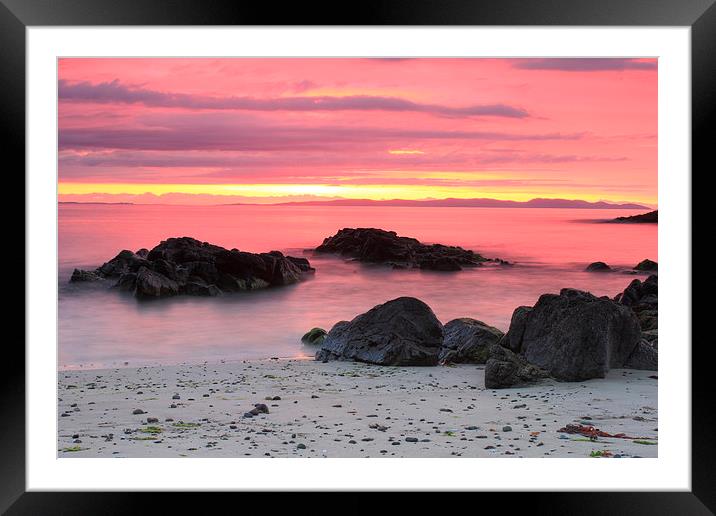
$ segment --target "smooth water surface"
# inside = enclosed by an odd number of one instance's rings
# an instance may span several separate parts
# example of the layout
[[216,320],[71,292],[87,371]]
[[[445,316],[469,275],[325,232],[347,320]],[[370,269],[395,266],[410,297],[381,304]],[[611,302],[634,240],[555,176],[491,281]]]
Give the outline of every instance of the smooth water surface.
[[[315,325],[329,329],[336,321],[350,319],[379,303],[404,295],[417,297],[428,303],[442,322],[458,317],[474,317],[506,331],[514,307],[535,302],[540,294],[570,287],[587,290],[597,295],[616,295],[635,277],[624,272],[601,274],[582,271],[588,263],[601,260],[616,268],[629,269],[646,257],[657,261],[657,225],[647,224],[607,224],[600,221],[638,212],[615,210],[407,207],[214,206],[78,205],[60,204],[59,213],[59,368],[89,368],[278,357],[312,356],[316,350],[300,344],[300,336]],[[223,246],[253,252],[277,250],[297,256],[307,256],[318,272],[297,285],[212,298],[180,297],[144,302],[100,284],[68,284],[72,268],[93,268],[115,256],[122,249],[150,248],[171,236],[189,236]],[[499,257],[516,263],[515,267],[486,267],[450,273],[413,270],[396,270],[308,252],[342,227],[379,227],[428,242],[459,245],[490,257]]]

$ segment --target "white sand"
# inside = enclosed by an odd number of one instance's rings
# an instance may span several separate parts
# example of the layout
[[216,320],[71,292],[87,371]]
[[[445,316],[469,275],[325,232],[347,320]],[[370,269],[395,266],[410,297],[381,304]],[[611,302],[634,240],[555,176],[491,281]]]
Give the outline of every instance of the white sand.
[[[578,383],[547,382],[538,386],[498,390],[484,389],[484,366],[469,365],[419,368],[382,367],[350,362],[323,363],[307,360],[270,360],[249,362],[58,372],[58,455],[62,457],[383,457],[586,457],[595,450],[607,450],[619,456],[656,457],[658,446],[634,443],[631,439],[601,438],[595,443],[575,435],[559,434],[558,428],[585,420],[603,431],[657,440],[657,382],[648,371],[612,370],[607,378]],[[242,417],[257,403],[265,403],[271,412],[252,418]],[[134,409],[143,409],[147,414],[132,415]],[[158,418],[158,423],[147,424],[147,417]],[[281,400],[265,401],[278,395]]]

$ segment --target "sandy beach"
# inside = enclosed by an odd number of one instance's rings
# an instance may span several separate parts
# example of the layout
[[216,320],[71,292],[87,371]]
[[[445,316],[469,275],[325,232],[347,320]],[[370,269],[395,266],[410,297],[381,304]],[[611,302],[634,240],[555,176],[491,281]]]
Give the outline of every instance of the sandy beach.
[[[613,368],[604,379],[565,383],[549,380],[535,386],[496,390],[484,389],[484,365],[466,365],[427,367],[385,367],[353,362],[318,362],[311,360],[275,359],[243,362],[58,372],[58,457],[539,457],[588,457],[602,454],[613,457],[657,457],[657,380],[654,372]],[[633,438],[590,438],[558,432],[567,424],[591,425],[610,434],[623,433]],[[245,417],[256,404],[265,404],[269,413]]]

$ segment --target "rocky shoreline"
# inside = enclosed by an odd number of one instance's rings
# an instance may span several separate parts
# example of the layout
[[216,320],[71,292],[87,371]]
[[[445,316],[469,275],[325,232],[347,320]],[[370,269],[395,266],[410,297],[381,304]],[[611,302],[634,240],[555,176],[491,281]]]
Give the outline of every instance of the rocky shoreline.
[[[504,334],[498,329],[472,318],[459,318],[442,325],[428,305],[416,298],[401,297],[377,306],[349,321],[339,321],[328,332],[316,327],[303,338],[305,343],[315,342],[320,345],[315,357],[317,361],[347,360],[387,366],[432,366],[451,363],[485,364],[485,388],[502,388],[531,384],[547,378],[568,382],[582,381],[605,377],[611,369],[629,368],[656,371],[658,366],[658,276],[651,275],[645,280],[634,279],[623,292],[612,298],[595,296],[587,292],[565,288],[558,294],[543,294],[533,306],[521,306],[514,311],[508,331]],[[311,341],[309,334],[321,336]]]

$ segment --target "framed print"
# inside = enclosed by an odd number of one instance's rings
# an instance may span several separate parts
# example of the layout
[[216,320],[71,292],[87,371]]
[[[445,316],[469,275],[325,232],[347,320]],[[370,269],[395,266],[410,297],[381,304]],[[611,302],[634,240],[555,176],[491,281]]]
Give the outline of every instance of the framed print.
[[[25,349],[4,388],[3,507],[10,514],[50,512],[75,499],[90,513],[107,504],[131,508],[133,491],[532,491],[532,507],[595,514],[631,506],[636,512],[706,514],[715,506],[708,473],[713,450],[704,346],[692,345],[692,170],[704,166],[713,116],[715,8],[709,2],[600,5],[586,1],[532,6],[463,2],[366,5],[352,17],[317,20],[293,8],[273,14],[257,7],[187,2],[169,12],[163,2],[119,6],[108,2],[3,2],[3,102],[7,147],[25,171],[26,208]],[[81,494],[77,491],[127,491],[122,495]]]

